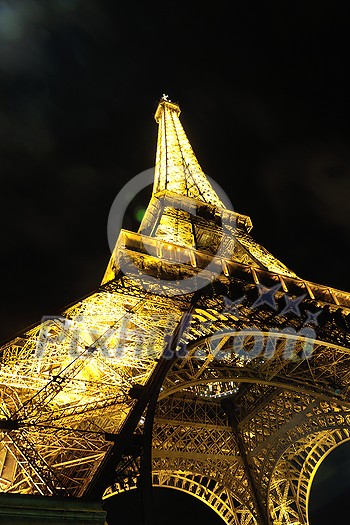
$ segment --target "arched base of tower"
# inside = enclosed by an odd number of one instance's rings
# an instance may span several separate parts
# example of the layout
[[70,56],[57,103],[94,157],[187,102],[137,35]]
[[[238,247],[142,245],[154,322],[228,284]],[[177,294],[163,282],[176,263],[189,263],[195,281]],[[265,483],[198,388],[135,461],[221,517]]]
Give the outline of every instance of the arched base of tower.
[[[190,494],[167,487],[154,487],[153,492],[153,496],[155,516],[155,524],[160,525],[166,521],[167,525],[191,525],[194,523],[210,523],[210,525],[224,525],[225,521],[202,501]],[[141,491],[135,489],[131,489],[109,498],[104,502],[104,506],[107,511],[107,525],[139,525],[144,522],[144,517],[142,514],[142,498]]]

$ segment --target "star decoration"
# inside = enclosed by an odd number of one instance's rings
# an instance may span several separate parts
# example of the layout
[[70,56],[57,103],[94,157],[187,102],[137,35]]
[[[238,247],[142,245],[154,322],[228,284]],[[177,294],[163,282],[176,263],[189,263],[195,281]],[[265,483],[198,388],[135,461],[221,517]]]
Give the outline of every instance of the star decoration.
[[252,306],[252,308],[255,308],[262,305],[266,304],[275,310],[277,310],[276,302],[274,296],[276,292],[280,289],[281,285],[282,284],[279,284],[270,288],[268,288],[259,283],[257,285],[259,293],[259,296],[255,301]]
[[315,312],[312,312],[308,310],[306,310],[307,318],[304,323],[304,325],[307,324],[315,324],[317,327],[319,323],[318,323],[317,317],[322,313],[322,310],[319,310]]
[[299,307],[299,303],[306,297],[306,293],[305,295],[300,296],[295,299],[293,299],[287,295],[284,295],[284,297],[286,305],[282,311],[280,313],[281,315],[289,313],[292,313],[298,316],[302,315],[301,314]]
[[238,320],[240,316],[239,313],[237,306],[241,304],[244,300],[246,297],[245,295],[234,301],[231,301],[230,299],[225,296],[224,297],[225,308],[223,312],[224,314],[227,313],[234,315]]

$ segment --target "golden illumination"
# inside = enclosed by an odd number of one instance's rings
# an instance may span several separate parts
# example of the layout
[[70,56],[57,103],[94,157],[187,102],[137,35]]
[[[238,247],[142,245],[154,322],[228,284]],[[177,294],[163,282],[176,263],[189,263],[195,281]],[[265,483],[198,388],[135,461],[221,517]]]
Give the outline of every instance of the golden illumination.
[[[346,324],[350,311],[349,293],[302,280],[250,236],[252,225],[249,217],[227,209],[201,169],[179,119],[180,107],[163,96],[154,115],[159,127],[153,193],[138,232],[121,231],[100,288],[66,309],[55,319],[48,319],[20,334],[1,348],[0,491],[30,494],[82,496],[111,445],[105,438],[105,433],[116,434],[136,402],[128,393],[133,386],[145,384],[159,361],[167,340],[190,305],[194,290],[186,285],[187,279],[203,276],[212,286],[211,292],[202,298],[183,337],[187,350],[166,377],[158,402],[153,435],[153,484],[186,491],[201,499],[220,515],[227,524],[246,525],[301,523],[308,524],[307,507],[310,488],[315,470],[329,450],[350,437],[349,364],[350,338],[332,315],[336,313]],[[237,357],[231,349],[242,329],[251,329],[244,345],[247,355],[258,341],[273,354],[261,360]],[[277,311],[255,307],[258,286],[276,288]],[[312,342],[312,357],[306,361],[300,359],[307,337],[301,337],[303,327],[311,327],[317,335]],[[286,294],[292,302],[305,297],[304,318],[282,310]],[[239,418],[235,427],[224,412],[222,401],[232,399]],[[106,490],[105,498],[123,490],[124,485],[118,482]],[[172,295],[172,286],[183,278],[184,294]],[[317,311],[327,312],[328,317],[318,332]],[[293,359],[285,360],[285,352],[289,341],[293,342]],[[129,489],[137,476],[128,475]],[[148,278],[153,280],[147,289],[143,285]],[[230,298],[231,307],[225,302],[224,293]]]

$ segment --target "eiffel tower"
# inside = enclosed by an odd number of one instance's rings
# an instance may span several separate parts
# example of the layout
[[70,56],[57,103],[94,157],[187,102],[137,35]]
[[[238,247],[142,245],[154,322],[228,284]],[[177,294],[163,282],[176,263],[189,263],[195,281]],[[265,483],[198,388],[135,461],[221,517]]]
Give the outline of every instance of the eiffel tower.
[[146,523],[152,523],[152,487],[170,487],[194,495],[215,511],[227,525],[308,525],[308,504],[311,485],[318,466],[330,451],[350,438],[350,344],[349,333],[350,293],[301,279],[251,237],[252,222],[249,217],[228,209],[220,192],[203,173],[180,122],[180,106],[163,96],[154,115],[159,127],[152,196],[137,233],[121,230],[101,285],[89,295],[17,335],[1,347],[0,486],[1,492],[49,497],[107,500],[115,495],[136,488],[141,491]]

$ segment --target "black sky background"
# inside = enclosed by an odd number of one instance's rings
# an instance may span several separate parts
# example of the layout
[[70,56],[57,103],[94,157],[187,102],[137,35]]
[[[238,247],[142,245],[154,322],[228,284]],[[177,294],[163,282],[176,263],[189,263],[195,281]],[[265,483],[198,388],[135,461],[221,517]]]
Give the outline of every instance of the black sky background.
[[[349,9],[347,2],[299,1],[189,3],[125,3],[103,0],[0,0],[0,56],[1,298],[0,337],[1,341],[95,289],[100,283],[110,255],[107,239],[107,220],[110,207],[119,190],[132,177],[154,165],[157,129],[153,115],[163,92],[182,106],[181,120],[204,171],[224,188],[237,211],[252,216],[254,237],[302,278],[350,291],[348,264],[349,242],[350,152]],[[343,452],[336,466],[330,466],[319,482],[320,490],[314,510],[318,525],[329,522],[328,508],[349,506],[349,452]],[[199,517],[198,510],[181,515],[183,524]],[[138,225],[131,212],[125,223],[132,230]]]

